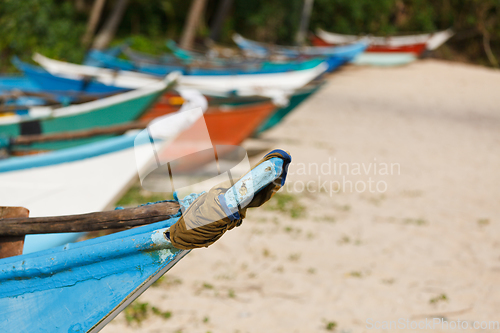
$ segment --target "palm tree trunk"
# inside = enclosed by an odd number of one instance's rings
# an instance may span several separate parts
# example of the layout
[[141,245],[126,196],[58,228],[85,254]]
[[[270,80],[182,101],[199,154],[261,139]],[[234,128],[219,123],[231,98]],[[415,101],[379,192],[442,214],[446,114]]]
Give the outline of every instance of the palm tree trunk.
[[203,12],[205,6],[206,0],[193,0],[190,9],[187,20],[185,24],[183,33],[181,38],[180,47],[186,49],[191,48],[195,37],[196,30],[200,21],[201,16]]
[[117,0],[114,6],[113,10],[111,14],[102,28],[97,35],[92,46],[93,48],[98,50],[106,48],[109,44],[113,38],[120,23],[126,8],[128,4],[128,0]]
[[97,27],[102,11],[103,8],[106,0],[95,0],[92,9],[87,26],[86,31],[82,39],[82,42],[84,46],[88,46],[89,45]]
[[296,36],[296,43],[299,45],[304,45],[305,40],[309,24],[310,17],[312,10],[314,0],[304,0],[304,5],[301,17],[300,26]]

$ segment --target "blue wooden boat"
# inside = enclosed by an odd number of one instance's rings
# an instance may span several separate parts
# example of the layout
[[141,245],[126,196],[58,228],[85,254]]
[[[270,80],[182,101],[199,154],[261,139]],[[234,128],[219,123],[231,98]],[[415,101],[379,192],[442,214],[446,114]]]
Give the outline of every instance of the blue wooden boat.
[[[71,213],[82,213],[95,210],[104,210],[115,202],[124,188],[151,159],[151,155],[136,155],[137,151],[147,150],[150,140],[138,141],[136,134],[126,134],[92,143],[42,154],[0,159],[0,183],[3,189],[0,193],[0,201],[2,205],[13,206],[25,205],[29,207],[32,216],[42,216]],[[29,253],[47,249],[74,241],[83,235],[80,233],[59,233],[61,234],[26,235],[23,253]],[[191,105],[188,110],[184,109],[163,117],[163,121],[175,120],[179,127],[169,129],[168,135],[174,136],[182,132],[183,128],[189,127],[198,118],[188,117],[197,110],[189,111]],[[102,183],[106,183],[106,187],[96,191]],[[19,189],[25,188],[29,190],[29,194]],[[196,115],[201,116],[201,111]]]
[[26,76],[24,75],[4,75],[0,77],[0,92],[7,91],[14,89],[18,89],[28,91],[39,91],[40,87]]
[[13,56],[12,63],[21,71],[37,86],[47,91],[69,91],[76,92],[99,93],[109,93],[122,92],[128,90],[120,87],[104,84],[96,80],[91,76],[84,79],[78,80],[71,78],[67,78],[63,76],[56,76],[51,74],[41,67],[28,64]]
[[[83,188],[76,188],[71,185],[71,180],[79,172],[82,179],[88,178],[88,183],[93,187],[97,186],[91,173],[108,173],[107,169],[111,167],[118,168],[123,161],[123,157],[115,158],[112,155],[125,150],[130,150],[129,156],[133,157],[134,136],[127,135],[114,138],[106,139],[99,142],[42,154],[8,158],[0,161],[0,182],[4,182],[4,190],[10,190],[8,183],[17,183],[21,185],[24,179],[29,180],[32,186],[31,192],[35,194],[48,196],[48,201],[44,197],[31,199],[22,197],[17,192],[0,194],[3,205],[17,205],[22,204],[29,205],[33,216],[45,215],[46,212],[58,212],[50,209],[50,203],[55,200],[63,204],[66,197],[73,196],[75,200],[86,200],[87,190]],[[23,253],[30,253],[47,249],[73,242],[82,236],[82,233],[58,233],[60,234],[28,235],[25,238]],[[130,180],[129,172],[119,171],[115,172],[116,177],[106,190],[110,194],[102,193],[98,194],[103,198],[112,197],[114,192],[119,192]],[[109,202],[99,204],[99,200],[94,200],[95,204],[88,202],[83,205],[96,209],[104,208]],[[67,182],[64,188],[58,189],[46,184],[48,182]],[[51,172],[51,168],[59,170],[58,172]],[[130,166],[121,166],[126,169]]]
[[[99,126],[101,127],[126,123],[139,118],[166,90],[175,81],[176,75],[172,74],[172,77],[143,88],[115,95],[102,99],[80,104],[54,108],[46,107],[32,107],[24,114],[16,114],[0,117],[0,137],[13,137],[24,134],[45,134],[87,129]],[[65,148],[96,141],[94,137],[85,139],[62,142],[37,143],[30,146],[29,149],[38,149],[49,150]]]
[[154,64],[180,64],[178,63],[189,64],[191,61],[183,61],[183,59],[178,58],[174,55],[170,54],[154,55],[134,50],[128,47],[123,49],[123,53],[131,60],[135,62],[142,62]]
[[160,76],[164,76],[173,71],[179,71],[186,75],[235,75],[258,74],[267,74],[280,73],[298,70],[307,70],[315,67],[326,60],[329,66],[329,72],[344,63],[340,59],[333,57],[312,59],[280,63],[270,62],[252,63],[239,66],[225,67],[218,67],[208,68],[170,64],[154,64],[142,62],[135,62],[114,57],[94,50],[90,56],[101,63],[105,67],[116,70],[135,71],[146,74]]
[[[222,223],[232,228],[242,222],[238,211],[247,206],[252,206],[253,199],[261,193],[265,196],[280,186],[275,181],[281,178],[280,185],[284,185],[288,165],[291,160],[290,156],[285,152],[277,150],[272,152],[275,156],[260,164],[226,191],[220,192],[215,188],[206,195],[192,195],[183,200],[178,200],[181,209],[179,213],[164,221],[54,249],[0,260],[0,332],[98,332],[128,305],[187,254],[193,246],[180,249],[172,246],[179,243],[174,233],[181,228],[179,223],[189,224],[185,219],[208,207],[215,210],[222,220],[208,225],[216,228]],[[190,213],[190,205],[198,207]],[[206,216],[202,215],[200,222]]]
[[303,56],[335,56],[343,58],[345,62],[351,61],[359,54],[365,51],[369,44],[367,41],[362,40],[358,42],[343,46],[314,47],[314,46],[299,47],[287,46],[269,45],[253,41],[245,38],[238,34],[234,34],[233,37],[234,42],[243,50],[252,55],[262,57],[268,57],[274,54],[281,55],[292,58]]
[[[105,50],[100,51],[100,52],[104,52],[109,55],[118,57],[123,51],[123,49],[127,48],[129,44],[128,42],[122,44],[112,47],[111,47]],[[100,62],[94,60],[91,56],[91,55],[94,50],[95,49],[90,49],[92,50],[89,50],[84,60],[83,64],[89,66],[99,67],[100,66]]]

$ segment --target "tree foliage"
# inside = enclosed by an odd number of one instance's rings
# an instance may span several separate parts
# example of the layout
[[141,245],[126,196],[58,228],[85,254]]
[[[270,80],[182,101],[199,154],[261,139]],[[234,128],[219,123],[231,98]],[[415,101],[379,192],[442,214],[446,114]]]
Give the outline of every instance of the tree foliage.
[[[315,0],[309,27],[311,31],[320,28],[341,33],[387,35],[405,33],[428,32],[453,27],[458,34],[438,52],[441,57],[491,65],[500,57],[500,0]],[[2,32],[0,39],[0,70],[10,69],[9,62],[12,54],[28,60],[35,50],[51,57],[80,63],[86,51],[81,42],[93,0],[1,0],[0,5],[0,25]],[[230,43],[232,33],[237,32],[256,40],[285,44],[292,44],[299,25],[304,0],[233,0],[233,5],[222,29],[221,42]],[[113,44],[130,40],[137,49],[152,53],[166,52],[164,43],[167,38],[177,39],[181,34],[191,1],[183,0],[130,0]],[[198,33],[199,40],[207,37],[219,0],[209,0]],[[114,0],[107,0],[100,22],[100,27],[112,9]]]
[[0,4],[0,25],[2,32],[0,36],[0,60],[2,69],[12,69],[8,66],[11,56],[16,55],[24,59],[30,58],[33,52],[37,51],[51,57],[76,62],[81,62],[84,54],[80,41],[85,29],[86,16],[77,13],[73,2],[53,0],[3,0]]

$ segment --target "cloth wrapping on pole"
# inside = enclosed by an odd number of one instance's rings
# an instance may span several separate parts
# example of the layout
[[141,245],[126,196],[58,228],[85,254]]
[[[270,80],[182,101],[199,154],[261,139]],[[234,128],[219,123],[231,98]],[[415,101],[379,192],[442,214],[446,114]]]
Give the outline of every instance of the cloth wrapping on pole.
[[224,201],[224,195],[228,189],[233,185],[228,182],[225,182],[213,188],[208,192],[201,195],[187,209],[175,224],[169,228],[167,236],[174,247],[186,250],[196,248],[207,247],[216,241],[228,230],[240,225],[245,217],[248,208],[259,207],[266,202],[284,185],[286,178],[289,163],[291,162],[291,156],[286,152],[282,150],[274,150],[266,155],[263,159],[259,161],[255,167],[273,158],[279,158],[283,160],[283,165],[281,173],[275,180],[256,193],[248,204],[243,207],[239,206],[237,212],[231,213]]

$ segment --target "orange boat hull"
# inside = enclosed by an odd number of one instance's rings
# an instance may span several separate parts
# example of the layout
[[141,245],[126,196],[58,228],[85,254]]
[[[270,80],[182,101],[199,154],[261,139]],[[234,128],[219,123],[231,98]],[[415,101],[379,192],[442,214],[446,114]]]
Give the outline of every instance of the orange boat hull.
[[[276,107],[272,102],[263,102],[248,105],[231,107],[225,106],[209,107],[204,116],[205,121],[211,140],[214,145],[239,145],[247,138],[253,134],[261,124],[271,116]],[[151,120],[155,118],[178,110],[180,106],[159,102],[140,118],[142,120]],[[186,130],[182,135],[196,137],[196,128]]]
[[[216,147],[219,158],[226,154],[230,154],[235,148],[230,148],[239,145],[250,136],[272,115],[277,107],[271,102],[263,102],[240,106],[225,106],[209,107],[204,116],[188,129],[184,131],[172,142],[158,153],[159,165],[166,165],[168,161],[173,173],[192,171],[212,161],[214,157],[214,147]],[[178,110],[180,106],[159,102],[140,119],[143,120],[150,120]]]

